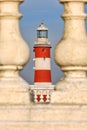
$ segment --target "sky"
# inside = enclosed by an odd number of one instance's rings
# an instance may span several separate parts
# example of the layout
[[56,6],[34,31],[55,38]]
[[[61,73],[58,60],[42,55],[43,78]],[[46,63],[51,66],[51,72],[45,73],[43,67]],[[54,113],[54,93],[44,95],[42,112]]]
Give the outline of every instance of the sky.
[[33,84],[34,80],[34,69],[33,71],[34,64],[33,60],[34,56],[33,49],[34,43],[37,37],[37,35],[36,30],[39,25],[43,20],[45,25],[48,29],[49,31],[49,40],[51,44],[52,47],[51,52],[51,59],[52,77],[52,83],[55,84],[56,84],[63,75],[62,71],[61,71],[59,66],[57,65],[56,64],[54,60],[54,51],[55,47],[62,37],[63,36],[64,26],[64,22],[61,17],[62,13],[64,12],[64,8],[63,5],[60,4],[58,0],[26,0],[21,4],[20,9],[20,11],[23,15],[22,19],[20,21],[20,29],[22,36],[27,43],[30,49],[30,59],[28,63],[24,68],[25,69],[21,72],[21,76],[27,81],[31,84]]

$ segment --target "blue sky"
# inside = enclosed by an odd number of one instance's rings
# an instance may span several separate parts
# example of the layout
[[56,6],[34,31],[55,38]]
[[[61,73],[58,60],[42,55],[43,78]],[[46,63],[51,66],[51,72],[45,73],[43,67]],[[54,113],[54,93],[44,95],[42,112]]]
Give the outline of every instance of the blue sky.
[[45,24],[47,28],[48,26],[49,32],[49,40],[52,46],[51,55],[52,74],[52,79],[53,83],[56,83],[60,78],[63,74],[60,69],[55,63],[54,58],[54,49],[56,45],[63,35],[64,25],[64,23],[61,17],[61,13],[62,14],[64,10],[63,5],[62,5],[56,0],[25,0],[23,4],[21,4],[20,9],[20,11],[23,15],[23,17],[20,22],[20,27],[21,33],[23,37],[29,46],[30,48],[30,54],[31,54],[29,63],[26,65],[24,69],[21,73],[21,74],[29,83],[33,83],[34,76],[33,69],[34,64],[32,59],[33,59],[34,56],[33,51],[34,42],[35,42],[37,36],[36,31],[36,29],[43,20]]

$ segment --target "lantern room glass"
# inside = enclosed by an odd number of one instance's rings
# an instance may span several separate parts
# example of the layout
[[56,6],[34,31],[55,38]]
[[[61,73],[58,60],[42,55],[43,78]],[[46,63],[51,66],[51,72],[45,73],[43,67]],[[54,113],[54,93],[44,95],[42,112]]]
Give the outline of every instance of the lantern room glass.
[[48,38],[48,30],[38,30],[37,33],[37,38]]

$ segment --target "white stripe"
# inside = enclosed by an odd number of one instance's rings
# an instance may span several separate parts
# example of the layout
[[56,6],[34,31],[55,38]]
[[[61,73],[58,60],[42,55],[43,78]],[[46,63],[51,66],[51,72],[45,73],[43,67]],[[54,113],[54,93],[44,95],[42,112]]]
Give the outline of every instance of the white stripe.
[[36,82],[38,83],[34,83],[34,85],[51,85],[53,83],[49,82],[51,83],[45,82],[46,83],[42,82]]
[[35,69],[38,70],[51,70],[51,67],[50,58],[36,58],[35,61]]
[[[53,89],[53,86],[52,83],[47,83],[49,82],[45,83],[47,82],[43,83],[45,82],[41,83],[37,82],[39,83],[34,83],[34,88],[41,89],[47,89],[47,88]],[[51,87],[52,87],[52,88],[51,88]]]

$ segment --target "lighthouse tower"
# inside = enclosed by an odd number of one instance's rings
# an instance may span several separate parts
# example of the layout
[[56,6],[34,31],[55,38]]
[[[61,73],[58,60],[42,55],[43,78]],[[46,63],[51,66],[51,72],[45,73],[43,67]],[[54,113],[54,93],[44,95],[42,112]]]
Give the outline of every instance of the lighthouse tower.
[[44,25],[44,23],[40,23],[42,24],[37,28],[37,41],[35,42],[34,49],[35,55],[34,62],[35,60],[34,75],[34,101],[37,102],[49,102],[50,94],[50,90],[52,89],[51,78],[51,69],[50,56],[50,52],[51,46],[49,42],[48,41],[48,27],[47,29]]

